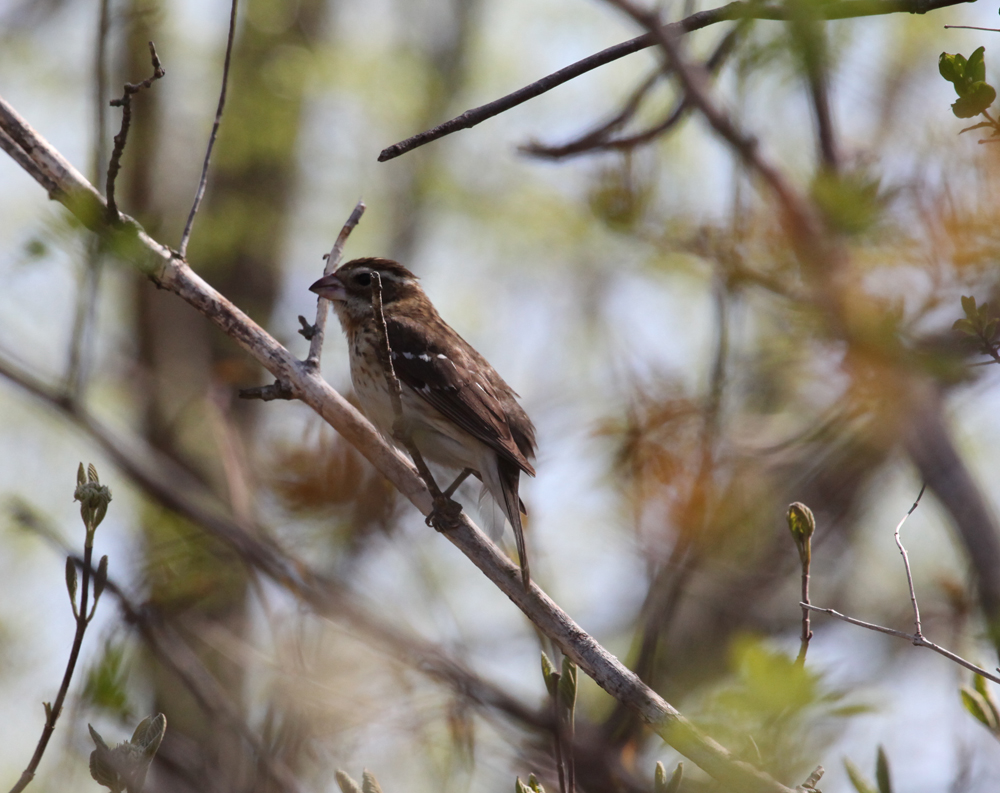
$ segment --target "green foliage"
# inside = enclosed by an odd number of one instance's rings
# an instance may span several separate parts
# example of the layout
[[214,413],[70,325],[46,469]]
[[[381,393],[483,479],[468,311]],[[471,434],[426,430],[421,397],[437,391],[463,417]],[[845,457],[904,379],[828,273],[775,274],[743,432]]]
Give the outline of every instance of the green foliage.
[[856,235],[870,231],[879,223],[889,196],[882,191],[881,179],[861,169],[843,174],[836,174],[824,171],[818,173],[811,186],[812,197],[822,212],[830,228],[843,234]]
[[715,692],[696,719],[703,728],[741,759],[754,764],[780,779],[792,779],[814,760],[817,739],[810,730],[821,719],[846,717],[862,710],[859,706],[843,706],[841,694],[826,690],[819,676],[782,652],[776,651],[756,637],[744,637],[734,642],[730,652],[734,675],[730,682]]
[[998,335],[1000,335],[1000,318],[992,316],[988,303],[977,306],[975,296],[961,296],[961,304],[965,317],[956,321],[953,325],[952,329],[965,335],[969,341],[975,344],[983,354],[995,356],[998,344]]
[[986,111],[996,98],[996,90],[985,81],[985,47],[978,47],[968,59],[960,54],[941,53],[939,60],[939,71],[942,77],[953,84],[959,98],[952,106],[953,113],[960,118],[972,118]]
[[849,760],[845,758],[844,763],[845,769],[857,793],[892,793],[891,778],[889,764],[884,748],[880,745],[877,752],[876,765],[876,784],[874,785],[866,779],[862,772]]
[[111,713],[125,721],[131,718],[131,711],[128,701],[127,686],[129,670],[125,661],[125,650],[123,644],[107,641],[101,656],[87,672],[82,696],[84,702],[100,710]]
[[992,694],[988,689],[986,679],[979,675],[975,675],[973,686],[962,686],[960,690],[961,699],[966,709],[996,737],[1000,740],[1000,711]]

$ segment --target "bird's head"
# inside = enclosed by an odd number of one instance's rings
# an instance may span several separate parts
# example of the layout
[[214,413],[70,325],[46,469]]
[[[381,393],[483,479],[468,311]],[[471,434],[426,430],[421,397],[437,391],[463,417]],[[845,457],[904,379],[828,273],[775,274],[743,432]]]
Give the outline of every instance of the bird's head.
[[404,266],[390,259],[369,257],[351,260],[329,275],[323,277],[310,286],[310,290],[320,296],[332,301],[339,318],[346,329],[349,324],[360,322],[371,316],[371,307],[373,275],[377,273],[381,284],[383,310],[387,312],[404,309],[408,305],[419,306],[428,303],[417,277]]

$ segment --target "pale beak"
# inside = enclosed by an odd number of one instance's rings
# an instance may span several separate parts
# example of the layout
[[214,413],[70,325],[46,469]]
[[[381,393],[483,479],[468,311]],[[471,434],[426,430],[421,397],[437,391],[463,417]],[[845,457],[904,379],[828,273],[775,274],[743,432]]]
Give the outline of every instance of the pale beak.
[[332,273],[321,278],[311,285],[309,289],[321,297],[334,301],[342,301],[346,300],[346,291],[343,283],[338,277],[336,273]]

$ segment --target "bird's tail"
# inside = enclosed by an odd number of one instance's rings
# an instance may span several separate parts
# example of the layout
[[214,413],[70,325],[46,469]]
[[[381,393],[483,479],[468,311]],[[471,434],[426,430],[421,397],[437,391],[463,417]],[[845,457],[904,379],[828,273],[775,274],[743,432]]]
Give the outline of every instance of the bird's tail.
[[[513,529],[523,582],[526,588],[530,583],[530,574],[521,518],[521,503],[518,493],[520,470],[518,466],[500,458],[497,462],[496,477],[487,473],[483,480],[483,488],[480,495],[480,511],[483,516],[487,533],[496,541],[503,535],[504,517],[509,521]],[[502,512],[502,516],[497,514],[497,507]]]

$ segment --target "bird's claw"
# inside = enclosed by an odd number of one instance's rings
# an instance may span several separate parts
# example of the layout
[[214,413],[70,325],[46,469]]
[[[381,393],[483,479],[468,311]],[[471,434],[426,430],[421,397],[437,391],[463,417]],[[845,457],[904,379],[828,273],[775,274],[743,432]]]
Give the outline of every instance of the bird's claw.
[[438,531],[445,531],[453,527],[462,512],[462,505],[447,496],[442,494],[435,498],[432,510],[425,519],[426,524],[433,527]]

